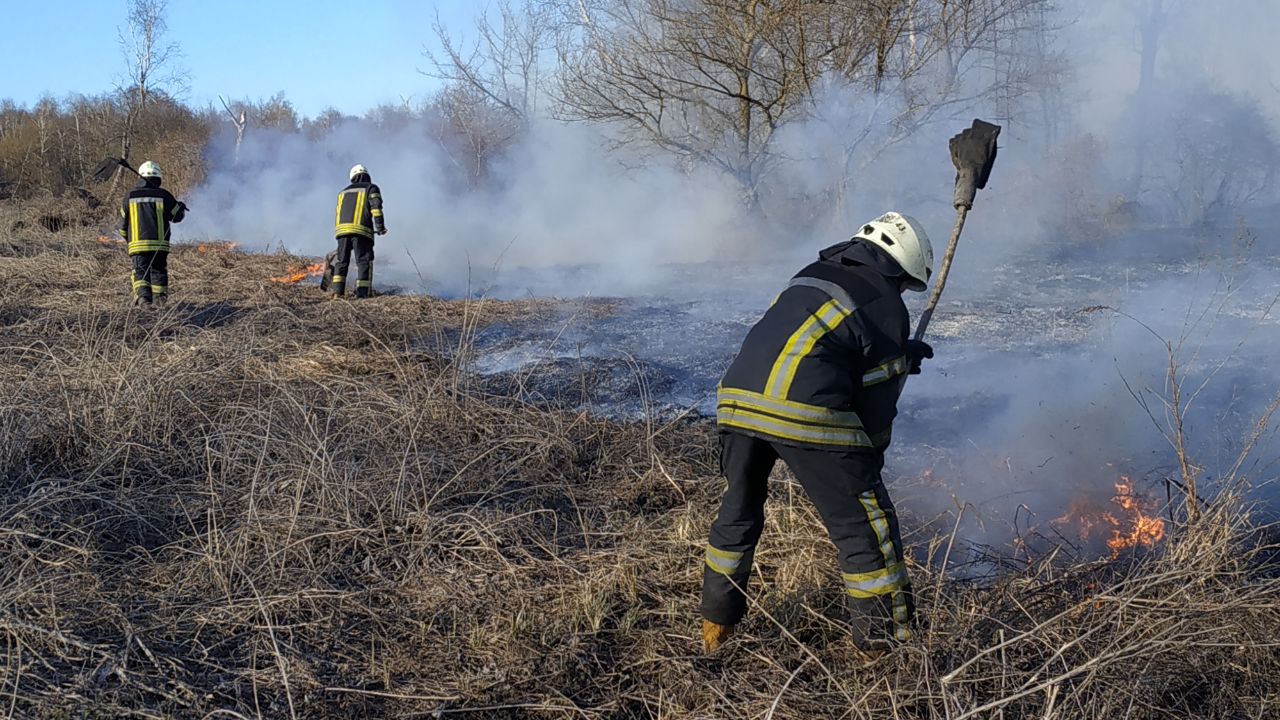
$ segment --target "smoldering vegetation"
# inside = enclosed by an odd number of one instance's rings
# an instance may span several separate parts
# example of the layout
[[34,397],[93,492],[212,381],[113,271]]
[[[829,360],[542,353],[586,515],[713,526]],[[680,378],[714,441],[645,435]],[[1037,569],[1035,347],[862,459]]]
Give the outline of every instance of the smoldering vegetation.
[[1273,710],[1277,657],[1271,646],[1280,611],[1271,542],[1241,497],[1243,474],[1224,477],[1191,523],[1178,508],[1161,544],[1094,560],[1059,552],[993,559],[1002,571],[976,578],[956,566],[960,537],[908,521],[923,622],[919,639],[872,666],[857,662],[842,625],[843,605],[821,522],[785,469],[775,479],[750,618],[733,644],[712,659],[697,655],[697,559],[719,490],[710,426],[685,420],[621,420],[545,407],[479,387],[467,365],[475,337],[491,325],[550,322],[562,308],[541,301],[442,301],[419,295],[386,296],[363,303],[328,303],[314,287],[275,284],[299,259],[212,246],[180,248],[170,263],[180,300],[145,316],[124,304],[128,276],[118,247],[83,231],[56,237],[37,231],[13,237],[0,263],[18,287],[3,296],[2,485],[0,593],[5,705],[15,717],[408,717],[461,714],[484,717],[781,717],[846,716],[973,717],[985,715],[1263,717]]

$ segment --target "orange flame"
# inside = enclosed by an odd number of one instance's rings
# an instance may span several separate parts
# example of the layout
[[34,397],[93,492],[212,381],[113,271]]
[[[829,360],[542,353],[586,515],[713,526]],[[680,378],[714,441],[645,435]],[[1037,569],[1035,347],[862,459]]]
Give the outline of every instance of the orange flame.
[[1149,506],[1145,510],[1154,511],[1153,503],[1133,495],[1132,481],[1126,476],[1122,476],[1120,481],[1115,484],[1116,494],[1112,500],[1124,510],[1131,522],[1127,531],[1123,530],[1118,522],[1112,532],[1112,537],[1107,543],[1115,558],[1124,549],[1138,546],[1151,547],[1164,538],[1165,530],[1164,521],[1157,516],[1145,514],[1142,504]]
[[1080,500],[1073,502],[1064,515],[1050,522],[1054,525],[1076,525],[1080,539],[1086,540],[1094,535],[1095,529],[1110,530],[1111,536],[1106,542],[1114,560],[1126,549],[1137,547],[1153,547],[1165,537],[1165,522],[1156,515],[1158,511],[1158,502],[1151,498],[1134,494],[1132,480],[1124,475],[1115,484],[1115,494],[1111,499],[1119,510],[1102,509],[1087,501]]
[[269,278],[273,282],[284,284],[296,284],[309,277],[318,277],[324,273],[324,263],[316,263],[307,265],[293,265],[288,268],[285,275]]
[[101,235],[96,238],[96,242],[101,245],[106,246],[116,245],[125,243],[124,238],[113,238],[105,235]]

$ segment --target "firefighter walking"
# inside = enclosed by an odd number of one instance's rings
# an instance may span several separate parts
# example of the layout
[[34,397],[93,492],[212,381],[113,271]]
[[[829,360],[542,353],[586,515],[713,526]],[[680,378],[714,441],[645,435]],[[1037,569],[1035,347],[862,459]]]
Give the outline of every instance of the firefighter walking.
[[124,199],[121,208],[120,236],[125,240],[132,265],[132,285],[134,304],[147,306],[165,303],[169,292],[167,262],[170,246],[170,224],[182,222],[186,211],[185,204],[176,200],[169,191],[161,187],[162,171],[157,163],[148,160],[138,167],[139,183]]
[[373,293],[374,236],[386,234],[380,188],[373,183],[367,169],[358,163],[349,170],[350,184],[338,194],[336,213],[336,228],[337,250],[333,261],[332,276],[328,284],[332,300],[344,295],[347,279],[347,275],[352,255],[354,254],[357,270],[355,298],[369,298]]
[[909,316],[901,295],[905,290],[924,291],[932,271],[933,253],[927,234],[914,219],[892,211],[864,225],[852,239],[821,251],[818,260],[801,270],[752,329],[718,387],[717,405],[722,471],[729,482],[706,547],[701,606],[704,648],[709,652],[721,646],[747,612],[746,591],[755,549],[763,528],[768,477],[778,458],[787,463],[818,511],[838,552],[856,646],[871,656],[910,638],[914,606],[896,514],[880,475],[905,376],[919,372],[921,360],[934,355],[926,343],[909,339]]

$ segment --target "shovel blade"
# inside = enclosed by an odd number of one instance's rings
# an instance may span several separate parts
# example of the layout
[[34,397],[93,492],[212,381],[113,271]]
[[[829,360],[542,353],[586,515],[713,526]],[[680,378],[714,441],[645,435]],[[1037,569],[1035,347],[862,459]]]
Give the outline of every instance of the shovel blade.
[[107,157],[97,166],[92,175],[93,179],[97,182],[105,182],[111,178],[122,164],[119,158]]

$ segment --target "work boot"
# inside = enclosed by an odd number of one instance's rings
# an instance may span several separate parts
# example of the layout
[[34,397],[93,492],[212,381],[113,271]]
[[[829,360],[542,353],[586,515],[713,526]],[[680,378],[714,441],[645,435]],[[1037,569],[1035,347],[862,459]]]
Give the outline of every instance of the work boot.
[[732,635],[734,631],[734,625],[723,625],[703,619],[702,635],[704,651],[709,654],[714,652],[720,648]]

